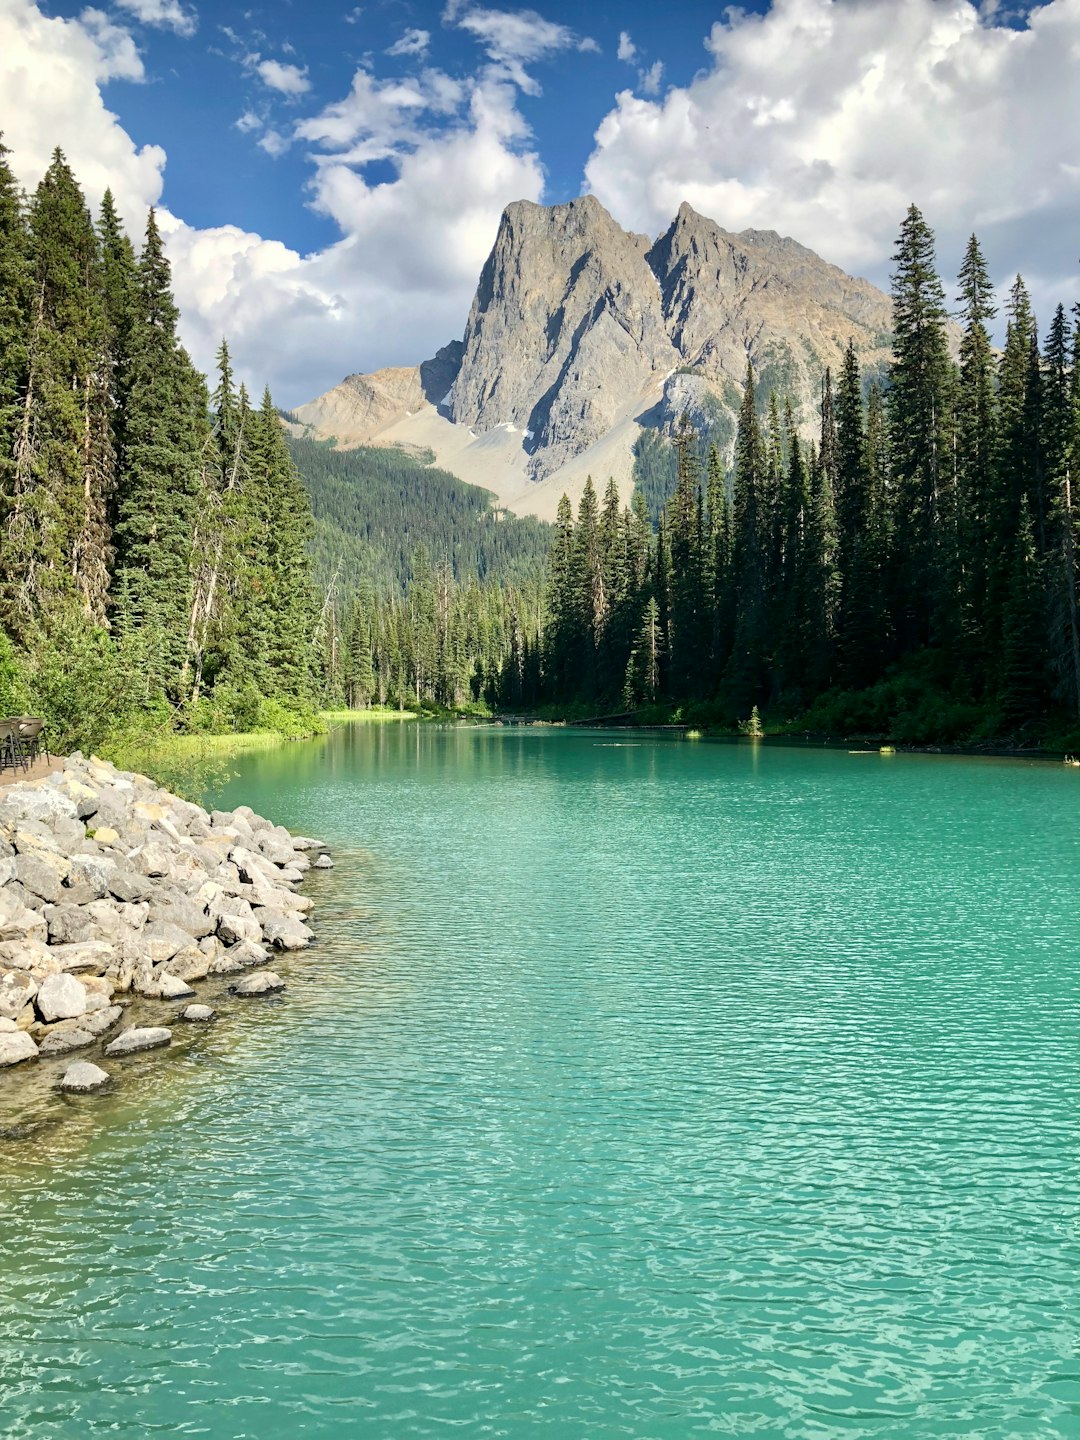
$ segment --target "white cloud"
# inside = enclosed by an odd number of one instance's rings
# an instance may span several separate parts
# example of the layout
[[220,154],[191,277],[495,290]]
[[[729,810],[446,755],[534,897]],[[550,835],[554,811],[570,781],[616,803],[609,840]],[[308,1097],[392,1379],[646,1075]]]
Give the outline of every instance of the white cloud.
[[658,102],[624,91],[597,130],[586,185],[626,225],[657,234],[685,200],[729,229],[768,227],[794,236],[837,263],[886,282],[894,239],[907,205],[915,200],[938,231],[942,269],[951,277],[959,263],[963,240],[975,228],[998,274],[1025,269],[1048,320],[1048,300],[1075,296],[1075,236],[1080,230],[1080,179],[1070,171],[1080,124],[1080,0],[1053,0],[1032,12],[1024,29],[1008,28],[967,0],[776,0],[765,16],[732,9],[707,38],[712,67]]
[[641,88],[644,94],[652,96],[659,93],[665,66],[661,60],[656,60],[652,65],[639,71],[639,79]]
[[249,109],[243,113],[234,123],[235,128],[242,133],[251,133],[262,128],[264,122],[259,116]]
[[194,9],[185,8],[178,0],[115,0],[116,4],[147,25],[171,30],[182,37],[191,37],[197,29],[198,17]]
[[426,30],[417,28],[408,28],[394,44],[387,49],[386,53],[394,57],[423,55],[428,50],[430,42],[430,32]]
[[251,62],[253,67],[266,86],[289,97],[297,97],[310,90],[311,84],[306,68],[272,59],[259,59],[256,55]]
[[48,166],[53,149],[59,145],[66,153],[95,209],[105,189],[111,187],[124,220],[135,236],[143,231],[148,206],[160,200],[165,153],[158,145],[136,146],[104,103],[100,86],[116,79],[143,80],[143,67],[131,36],[96,10],[85,10],[80,20],[47,17],[29,0],[4,0],[0,5],[0,93],[3,97],[2,128],[16,173],[28,189],[34,187]]
[[467,4],[462,0],[450,0],[443,13],[446,22],[473,35],[484,47],[496,76],[510,81],[525,93],[535,96],[541,93],[539,84],[525,69],[526,65],[570,49],[581,51],[599,50],[594,40],[580,37],[569,27],[546,19],[533,10],[505,11]]
[[258,147],[274,158],[278,158],[290,148],[292,142],[290,137],[275,129],[269,127],[257,142]]
[[129,31],[113,22],[104,12],[95,8],[85,8],[79,18],[80,26],[86,35],[91,38],[99,56],[96,71],[99,80],[124,79],[137,82],[146,79],[141,56]]
[[621,31],[619,38],[617,52],[617,57],[620,61],[631,64],[635,62],[637,55],[637,49],[628,31]]

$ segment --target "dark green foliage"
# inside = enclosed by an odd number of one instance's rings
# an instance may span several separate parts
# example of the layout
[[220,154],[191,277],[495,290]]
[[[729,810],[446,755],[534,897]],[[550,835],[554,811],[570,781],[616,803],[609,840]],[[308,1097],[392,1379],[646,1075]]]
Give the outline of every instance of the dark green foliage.
[[0,150],[0,619],[21,707],[45,713],[54,745],[97,745],[130,732],[180,721],[196,727],[309,723],[317,691],[318,616],[310,581],[311,510],[269,395],[255,416],[233,386],[226,348],[212,413],[205,386],[179,342],[168,262],[152,211],[138,261],[107,191],[96,229],[71,170],[57,151],[29,206],[24,207]]
[[289,438],[289,448],[310,495],[316,526],[313,548],[317,581],[322,589],[337,572],[343,593],[367,582],[379,590],[407,585],[416,545],[424,545],[431,554],[446,557],[456,580],[499,578],[521,583],[538,578],[551,542],[551,526],[495,509],[489,494],[396,448],[359,448],[340,452],[328,444]]

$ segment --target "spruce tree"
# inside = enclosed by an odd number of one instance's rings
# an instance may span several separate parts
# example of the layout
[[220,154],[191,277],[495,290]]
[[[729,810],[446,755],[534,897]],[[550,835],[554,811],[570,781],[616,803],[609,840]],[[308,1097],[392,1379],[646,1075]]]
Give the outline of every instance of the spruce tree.
[[955,583],[950,545],[953,375],[948,349],[943,288],[935,269],[934,236],[916,206],[909,207],[894,254],[893,295],[894,357],[890,368],[889,425],[892,477],[896,494],[895,517],[898,564],[894,620],[902,650],[913,649],[951,636]]
[[203,442],[207,428],[205,388],[177,337],[178,314],[171,291],[170,268],[152,209],[138,265],[136,311],[131,333],[130,381],[125,424],[125,466],[119,487],[116,530],[117,564],[113,596],[113,618],[117,633],[138,657],[148,698],[186,699],[193,578],[193,536],[202,483]]
[[21,193],[6,158],[10,152],[0,141],[0,526],[4,525],[14,496],[15,472],[14,452],[19,425],[21,402],[27,388],[29,369],[29,337],[32,289],[30,272],[28,232]]
[[733,568],[736,611],[732,650],[725,673],[725,688],[730,706],[737,715],[748,714],[751,706],[765,699],[767,624],[765,493],[767,462],[764,440],[756,411],[755,382],[752,367],[748,361],[743,401],[739,415],[735,451],[735,482],[733,532]]

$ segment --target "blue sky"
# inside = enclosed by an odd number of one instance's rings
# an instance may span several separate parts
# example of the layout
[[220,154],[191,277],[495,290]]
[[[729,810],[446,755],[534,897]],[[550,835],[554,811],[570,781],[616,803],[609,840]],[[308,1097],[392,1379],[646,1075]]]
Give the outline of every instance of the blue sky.
[[1006,0],[755,0],[738,8],[696,0],[581,4],[538,0],[535,8],[489,0],[367,0],[358,6],[279,0],[251,7],[197,0],[0,0],[0,125],[22,181],[35,185],[55,144],[64,147],[93,205],[111,184],[129,226],[139,232],[153,203],[166,236],[187,344],[204,369],[226,333],[242,375],[289,407],[313,396],[351,372],[417,362],[462,333],[476,281],[505,205],[520,198],[551,204],[590,191],[628,228],[659,235],[684,199],[729,229],[770,228],[795,237],[838,265],[887,287],[894,236],[909,202],[918,202],[938,234],[940,269],[951,286],[968,233],[978,231],[1001,289],[1022,268],[1044,324],[1054,303],[1077,300],[1080,223],[1080,0],[1017,7]]
[[[384,80],[414,74],[419,59],[461,80],[473,76],[484,55],[476,37],[443,18],[446,5],[407,0],[373,0],[358,6],[316,3],[229,4],[199,3],[194,34],[179,34],[165,26],[144,27],[140,36],[148,76],[146,83],[111,88],[108,100],[135,141],[163,145],[169,156],[162,202],[198,227],[231,223],[273,235],[305,253],[335,238],[335,224],[294,199],[311,177],[311,166],[301,146],[272,157],[257,145],[265,130],[240,131],[235,123],[247,113],[279,131],[347,91],[356,68],[365,67]],[[722,7],[698,0],[663,6],[636,0],[588,6],[560,1],[542,6],[543,17],[596,44],[581,51],[572,45],[531,67],[542,94],[520,96],[520,108],[532,131],[547,176],[546,201],[558,202],[579,194],[595,130],[616,93],[660,61],[664,72],[655,83],[686,84],[708,61],[703,42]],[[308,89],[291,96],[264,83],[251,56],[299,69]],[[80,3],[43,4],[46,13],[76,19],[87,7]],[[415,44],[417,30],[431,37],[424,53],[388,54],[395,46]],[[626,32],[638,52],[632,64],[618,59],[620,36]],[[376,162],[365,173],[373,180],[388,178],[388,162]],[[196,7],[184,4],[180,11],[196,17]]]

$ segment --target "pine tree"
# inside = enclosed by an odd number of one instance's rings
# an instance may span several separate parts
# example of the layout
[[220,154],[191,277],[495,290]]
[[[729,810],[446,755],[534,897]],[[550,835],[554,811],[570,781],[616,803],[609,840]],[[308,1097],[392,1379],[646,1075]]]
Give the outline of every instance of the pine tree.
[[673,695],[681,697],[693,695],[695,684],[700,683],[700,662],[705,633],[701,615],[701,603],[703,587],[699,502],[700,494],[700,463],[696,455],[697,438],[688,416],[684,414],[674,437],[677,459],[676,489],[669,504],[667,530],[671,556],[671,602],[669,644],[669,681]]
[[1009,582],[1003,618],[1001,702],[1004,723],[1009,731],[1021,728],[1041,714],[1046,698],[1045,637],[1042,584],[1032,521],[1027,497],[1021,498],[1017,532],[1013,543]]
[[28,341],[32,296],[28,233],[21,194],[6,158],[10,152],[0,142],[0,526],[5,523],[14,497],[15,471],[14,453],[19,426],[20,404],[27,387],[30,361]]

